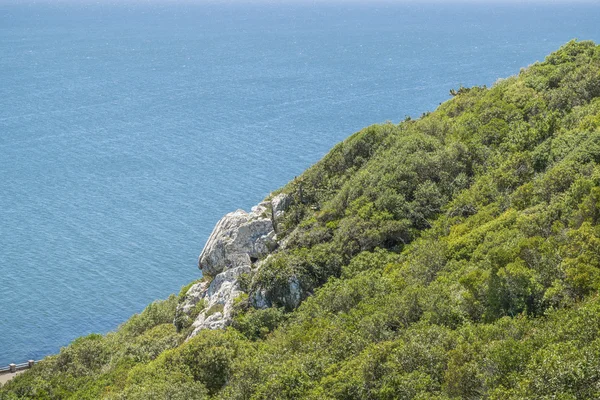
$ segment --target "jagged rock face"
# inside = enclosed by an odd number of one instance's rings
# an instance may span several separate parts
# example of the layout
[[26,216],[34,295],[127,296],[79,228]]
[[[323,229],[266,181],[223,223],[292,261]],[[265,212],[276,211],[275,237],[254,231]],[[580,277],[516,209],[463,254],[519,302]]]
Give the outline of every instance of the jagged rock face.
[[198,302],[204,298],[207,289],[210,282],[202,281],[191,286],[188,290],[182,303],[178,305],[178,310],[184,313],[189,315]]
[[279,222],[283,216],[285,212],[289,207],[291,203],[292,197],[283,193],[276,196],[271,200],[272,210],[272,216],[275,223]]
[[205,293],[204,298],[206,302],[205,308],[198,316],[192,325],[195,328],[190,337],[195,336],[201,329],[218,329],[225,328],[231,320],[234,301],[242,292],[239,287],[238,277],[242,274],[250,272],[250,266],[241,266],[230,269],[219,274],[213,279]]
[[271,213],[271,203],[264,202],[253,208],[250,213],[240,210],[227,214],[218,222],[210,236],[199,258],[199,267],[205,275],[215,276],[227,269],[251,264],[255,261],[265,256],[277,246],[275,231],[271,217],[267,214]]
[[243,293],[239,284],[239,276],[260,268],[261,260],[278,247],[274,221],[281,218],[291,203],[291,197],[282,193],[269,202],[264,202],[252,208],[250,213],[240,210],[225,215],[216,225],[199,257],[199,267],[206,276],[213,277],[210,283],[204,282],[193,285],[186,294],[183,301],[177,308],[178,315],[185,314],[189,316],[202,299],[204,306],[192,324],[194,329],[190,337],[194,336],[203,329],[220,329],[225,327],[231,322],[234,300]]

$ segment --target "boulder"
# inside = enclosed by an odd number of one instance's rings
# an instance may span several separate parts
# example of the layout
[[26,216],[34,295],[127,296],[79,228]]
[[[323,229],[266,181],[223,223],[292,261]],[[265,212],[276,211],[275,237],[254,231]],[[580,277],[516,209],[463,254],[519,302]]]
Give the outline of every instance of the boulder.
[[273,197],[271,201],[272,211],[272,217],[276,224],[279,222],[291,204],[292,198],[289,194],[282,193]]
[[262,203],[252,208],[250,213],[240,210],[225,215],[216,225],[199,257],[199,267],[205,275],[215,276],[225,270],[231,268],[250,265],[270,252],[277,247],[276,236],[272,221],[267,212],[269,203]]

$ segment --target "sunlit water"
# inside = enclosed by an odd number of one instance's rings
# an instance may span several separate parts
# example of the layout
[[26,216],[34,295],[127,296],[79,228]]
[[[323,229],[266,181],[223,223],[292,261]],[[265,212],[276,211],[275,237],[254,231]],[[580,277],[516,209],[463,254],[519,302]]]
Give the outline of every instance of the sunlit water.
[[166,297],[200,274],[196,266],[198,255],[215,222],[226,212],[252,206],[323,156],[337,142],[368,124],[418,116],[448,98],[448,90],[460,86],[488,84],[542,58],[572,38],[600,40],[600,7],[589,6],[323,5],[286,6],[144,5],[133,6],[13,5],[3,2],[0,11],[0,366],[50,354],[80,335],[111,330],[153,300]]

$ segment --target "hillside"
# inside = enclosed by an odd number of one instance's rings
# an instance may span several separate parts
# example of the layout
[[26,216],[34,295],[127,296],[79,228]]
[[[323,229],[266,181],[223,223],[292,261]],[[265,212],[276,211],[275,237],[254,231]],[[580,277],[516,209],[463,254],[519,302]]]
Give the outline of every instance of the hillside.
[[418,119],[367,127],[333,148],[323,159],[273,195],[286,194],[291,203],[276,225],[279,247],[258,261],[261,267],[239,275],[240,294],[235,298],[229,328],[200,330],[188,341],[194,317],[219,312],[198,300],[189,317],[182,317],[177,305],[186,301],[189,286],[178,296],[154,303],[110,334],[82,337],[0,388],[0,399],[34,398],[47,399],[421,399],[600,399],[600,164],[600,47],[593,43],[572,41],[545,59],[490,87],[457,88],[450,100]]

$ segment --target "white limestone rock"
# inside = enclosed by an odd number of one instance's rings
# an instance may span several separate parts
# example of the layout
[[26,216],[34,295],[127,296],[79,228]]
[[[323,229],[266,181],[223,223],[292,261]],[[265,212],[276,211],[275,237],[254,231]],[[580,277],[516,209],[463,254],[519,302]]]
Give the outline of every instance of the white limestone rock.
[[[240,275],[259,269],[263,259],[278,247],[277,238],[273,221],[281,218],[291,203],[291,198],[286,194],[275,196],[271,202],[263,202],[252,208],[250,213],[240,210],[225,215],[216,225],[199,257],[199,267],[206,276],[213,277],[212,281],[197,283],[190,287],[183,301],[177,308],[177,312],[190,316],[199,301],[205,301],[203,310],[199,313],[192,325],[194,329],[190,337],[194,336],[203,329],[222,329],[231,323],[234,300],[244,292],[240,289],[239,280]],[[299,303],[299,295],[291,303]]]
[[252,208],[250,213],[240,210],[227,214],[218,222],[210,236],[199,258],[199,267],[205,275],[214,276],[227,269],[251,264],[266,255],[277,247],[276,236],[272,221],[268,214],[269,202],[264,202]]
[[292,198],[289,194],[282,193],[272,198],[271,202],[272,210],[272,216],[275,223],[279,222],[291,204]]
[[221,329],[226,327],[231,322],[234,300],[243,293],[239,286],[238,278],[241,274],[250,272],[251,268],[248,266],[242,266],[229,269],[217,275],[212,281],[206,290],[204,298],[206,302],[204,309],[198,316],[192,325],[194,329],[190,337],[194,336],[200,331],[204,329]]
[[200,300],[204,298],[207,289],[210,282],[202,281],[191,286],[188,290],[182,303],[178,305],[178,312],[182,312],[189,315],[193,309]]

